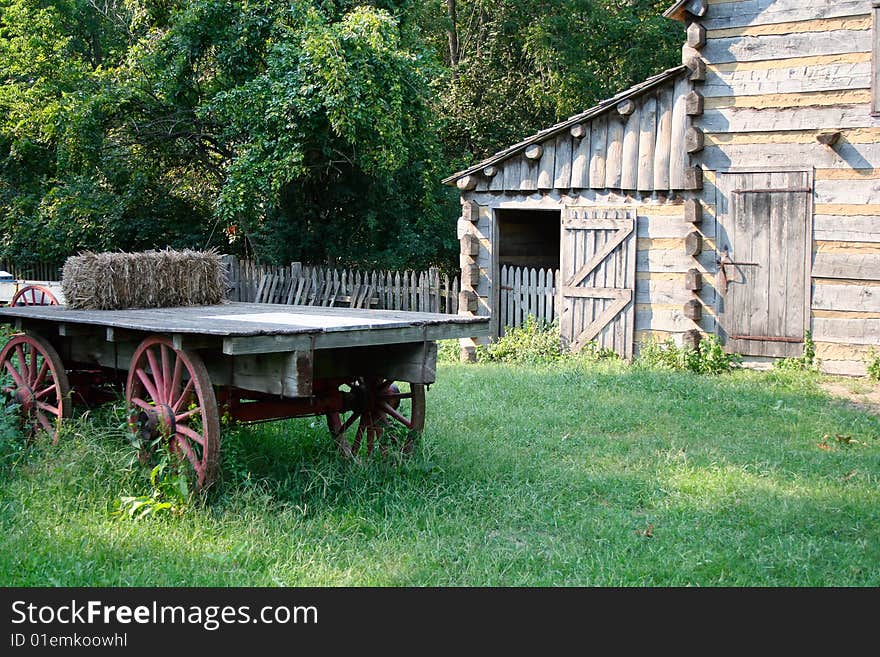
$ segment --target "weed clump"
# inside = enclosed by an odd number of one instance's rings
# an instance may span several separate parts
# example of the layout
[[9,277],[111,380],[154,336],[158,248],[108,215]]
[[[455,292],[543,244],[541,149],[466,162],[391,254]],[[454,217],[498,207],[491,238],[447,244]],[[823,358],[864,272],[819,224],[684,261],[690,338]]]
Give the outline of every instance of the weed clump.
[[641,344],[638,358],[636,364],[645,368],[675,371],[687,371],[702,374],[718,374],[730,372],[741,364],[741,357],[736,354],[726,353],[717,336],[709,335],[702,339],[696,348],[678,346],[671,337],[664,341],[648,340]]

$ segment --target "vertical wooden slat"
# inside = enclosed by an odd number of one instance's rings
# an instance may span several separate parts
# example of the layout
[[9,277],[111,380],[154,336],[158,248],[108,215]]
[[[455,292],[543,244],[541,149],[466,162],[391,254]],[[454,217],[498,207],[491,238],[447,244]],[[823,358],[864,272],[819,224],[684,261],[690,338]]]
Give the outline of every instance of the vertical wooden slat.
[[573,146],[572,165],[570,187],[576,189],[589,188],[589,177],[591,150],[591,127],[590,123],[584,123],[585,134],[581,139],[573,138]]
[[605,188],[618,189],[621,187],[622,156],[624,133],[624,125],[622,117],[619,117],[616,112],[611,112],[608,119],[606,169]]
[[570,187],[571,183],[572,161],[572,136],[568,130],[556,136],[555,151],[554,180],[553,185],[556,189],[566,189]]
[[657,123],[656,142],[654,152],[654,182],[653,189],[657,191],[670,190],[670,155],[672,132],[673,88],[663,87],[657,91]]
[[605,184],[606,174],[606,148],[607,126],[608,119],[605,115],[601,115],[592,121],[591,132],[591,144],[589,174],[590,188],[603,188]]
[[672,129],[670,144],[670,189],[686,189],[685,172],[689,165],[689,156],[685,143],[685,136],[689,120],[686,109],[687,105],[686,97],[690,89],[690,83],[686,77],[680,77],[676,82],[673,94]]
[[624,131],[620,187],[624,190],[636,190],[638,186],[639,152],[640,132],[640,110],[638,104],[632,114],[628,117]]
[[539,163],[539,167],[537,181],[537,189],[551,189],[554,185],[556,158],[555,140],[548,140],[542,144],[543,150]]

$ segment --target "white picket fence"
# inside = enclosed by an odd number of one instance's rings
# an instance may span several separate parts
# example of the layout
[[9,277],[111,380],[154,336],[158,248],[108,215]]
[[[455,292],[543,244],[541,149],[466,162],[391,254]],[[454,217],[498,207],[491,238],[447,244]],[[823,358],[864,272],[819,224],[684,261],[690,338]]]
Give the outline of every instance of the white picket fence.
[[503,336],[505,327],[521,327],[527,318],[530,314],[540,321],[551,322],[557,317],[556,298],[556,282],[559,276],[559,270],[503,266],[500,271],[499,330]]
[[250,261],[240,261],[227,255],[224,259],[227,270],[229,287],[227,297],[231,300],[264,303],[365,308],[456,314],[458,310],[459,279],[442,274],[435,267],[425,271],[365,271],[309,266],[296,263],[283,267],[263,266]]

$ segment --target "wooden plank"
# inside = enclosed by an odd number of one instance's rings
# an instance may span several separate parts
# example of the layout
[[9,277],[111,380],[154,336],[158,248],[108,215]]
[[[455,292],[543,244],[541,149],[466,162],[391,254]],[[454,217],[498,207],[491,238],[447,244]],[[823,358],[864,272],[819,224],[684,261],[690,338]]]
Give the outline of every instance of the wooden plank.
[[703,22],[708,30],[772,24],[863,15],[865,11],[865,3],[861,0],[811,0],[807,2],[800,0],[778,0],[771,2],[764,0],[735,0],[730,2],[714,3]]
[[556,159],[556,151],[555,140],[550,139],[543,143],[543,151],[539,162],[537,182],[537,189],[550,189],[554,187]]
[[813,33],[798,33],[775,35],[717,38],[710,39],[702,51],[703,56],[708,62],[716,63],[782,59],[789,57],[865,52],[870,51],[872,46],[870,30],[854,30],[845,29]]
[[798,93],[806,91],[813,92],[871,88],[871,63],[867,62],[837,63],[818,66],[796,66],[767,69],[756,71],[719,71],[710,66],[707,70],[707,80],[700,90],[705,98],[724,97],[733,95],[752,96]]
[[655,150],[655,144],[657,128],[657,99],[655,94],[649,94],[643,98],[640,114],[640,129],[638,151],[637,189],[641,191],[649,191],[654,189],[654,177],[653,173]]
[[814,203],[819,204],[851,204],[860,206],[869,205],[880,205],[880,179],[875,178],[852,180],[816,180]]
[[673,88],[668,86],[658,89],[657,96],[657,128],[654,165],[654,190],[670,190],[670,170],[671,146],[673,126]]
[[840,104],[824,107],[813,107],[806,111],[802,108],[769,108],[758,110],[748,107],[730,107],[706,111],[698,122],[705,132],[731,133],[775,131],[791,129],[791,125],[810,130],[871,127],[872,123],[869,103],[860,104]]
[[533,190],[537,189],[538,177],[540,166],[540,159],[533,159],[526,157],[520,157],[520,183],[518,189],[523,190]]
[[574,297],[589,299],[610,299],[615,300],[631,298],[630,290],[622,289],[615,287],[590,287],[562,286],[563,295]]
[[848,344],[876,345],[880,344],[880,319],[847,319],[813,318],[813,339],[818,341]]
[[607,116],[603,114],[593,120],[591,124],[591,150],[589,172],[589,180],[591,188],[604,188],[606,179],[606,168],[608,121]]
[[823,284],[813,284],[812,308],[816,310],[849,311],[880,312],[880,285],[852,284],[845,285]]
[[[522,156],[515,156],[497,165],[503,167],[503,189],[508,191],[519,190],[521,181],[521,177],[520,173]],[[495,175],[502,175],[500,172]]]
[[566,189],[572,186],[572,172],[573,138],[567,130],[556,137],[555,150],[555,157],[554,178],[553,187],[560,189]]
[[576,189],[582,189],[590,186],[590,179],[589,174],[590,170],[591,150],[591,127],[590,123],[584,123],[584,136],[579,139],[573,137],[573,154],[570,187]]
[[832,278],[870,280],[880,280],[880,254],[863,254],[841,253],[834,252],[826,253],[819,252],[814,255],[812,275],[819,278]]
[[685,137],[689,121],[686,110],[687,103],[686,98],[690,90],[690,82],[683,77],[676,80],[673,95],[672,123],[670,141],[670,185],[672,189],[688,189],[685,179],[685,172],[690,163],[685,142]]
[[758,147],[752,144],[709,145],[700,153],[699,159],[705,169],[725,171],[735,162],[737,167],[775,168],[779,166],[779,162],[808,162],[817,168],[865,168],[880,165],[880,144],[863,144],[839,143],[834,150],[818,143],[811,144],[765,144]]
[[627,120],[624,131],[621,167],[621,188],[625,190],[636,190],[638,186],[640,132],[641,124],[641,115],[639,107],[636,107]]
[[605,187],[611,189],[621,189],[622,162],[622,156],[624,133],[624,124],[622,119],[618,116],[610,115],[607,124],[607,144],[606,167]]

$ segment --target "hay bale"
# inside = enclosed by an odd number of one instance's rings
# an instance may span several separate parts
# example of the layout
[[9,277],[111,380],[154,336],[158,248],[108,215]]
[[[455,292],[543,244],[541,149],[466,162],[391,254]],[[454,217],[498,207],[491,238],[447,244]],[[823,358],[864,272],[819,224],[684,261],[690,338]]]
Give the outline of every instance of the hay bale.
[[225,274],[220,255],[214,251],[168,250],[135,253],[113,252],[96,253],[86,252],[66,259],[62,275],[62,288],[68,307],[76,309],[97,309],[104,310],[138,308],[150,308],[217,304],[223,302],[225,290]]

